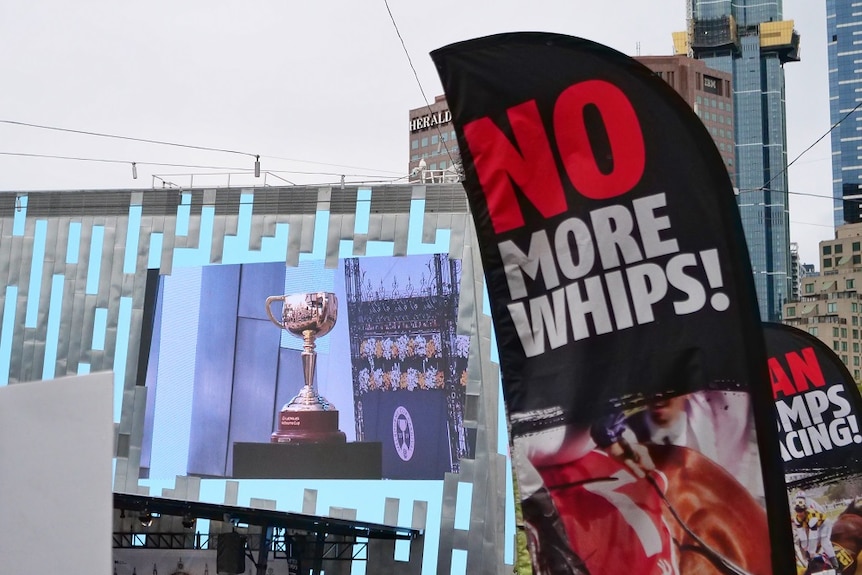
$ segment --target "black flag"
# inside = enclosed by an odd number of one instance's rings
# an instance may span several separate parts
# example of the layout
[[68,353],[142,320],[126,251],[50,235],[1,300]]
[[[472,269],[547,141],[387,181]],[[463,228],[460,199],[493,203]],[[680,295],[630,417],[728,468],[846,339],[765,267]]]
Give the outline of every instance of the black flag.
[[549,573],[618,573],[621,564],[633,573],[680,573],[705,560],[732,573],[790,573],[792,540],[782,478],[760,470],[781,468],[770,394],[755,382],[766,380],[766,359],[747,251],[728,173],[710,136],[690,107],[663,80],[629,57],[587,40],[545,33],[511,33],[446,46],[432,53],[450,106],[464,168],[465,184],[478,235],[497,340],[516,471],[536,570]]
[[[862,548],[862,504],[857,503],[862,466],[862,431],[860,427],[862,397],[850,373],[837,354],[818,338],[803,330],[788,325],[765,323],[764,327],[770,379],[788,496],[791,502],[791,519],[797,542],[796,556],[800,570],[818,571],[816,565],[830,565],[842,572],[855,572],[856,557]],[[841,330],[837,322],[833,328]]]
[[780,437],[779,446],[789,487],[822,483],[862,472],[862,432],[859,416],[862,411],[862,397],[851,374],[833,350],[820,340],[807,332],[794,327],[780,324],[766,323],[764,327],[767,348],[771,390],[774,399]]

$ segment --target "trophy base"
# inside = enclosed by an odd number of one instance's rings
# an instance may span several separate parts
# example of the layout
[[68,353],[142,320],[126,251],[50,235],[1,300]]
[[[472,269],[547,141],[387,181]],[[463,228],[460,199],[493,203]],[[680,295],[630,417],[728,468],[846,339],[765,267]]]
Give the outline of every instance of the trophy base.
[[346,443],[346,434],[338,429],[338,411],[334,410],[320,411],[303,411],[281,410],[279,418],[278,430],[271,435],[271,443]]

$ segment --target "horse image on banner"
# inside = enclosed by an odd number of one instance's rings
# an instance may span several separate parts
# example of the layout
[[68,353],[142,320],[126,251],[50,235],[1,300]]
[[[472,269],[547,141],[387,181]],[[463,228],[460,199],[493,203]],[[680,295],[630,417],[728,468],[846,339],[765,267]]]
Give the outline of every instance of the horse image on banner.
[[862,410],[862,397],[851,374],[835,353],[819,339],[800,329],[782,324],[765,323],[763,327],[767,346],[770,380],[780,437],[779,442],[790,504],[798,573],[817,573],[830,571],[851,575],[859,571],[859,555],[862,550],[862,434],[859,427]]
[[690,107],[663,81],[635,60],[591,41],[559,35],[527,32],[496,35],[453,44],[432,52],[451,111],[464,167],[464,183],[477,231],[495,329],[519,495],[534,569],[537,574],[765,574],[794,572],[793,541],[783,477],[762,470],[782,468],[772,398],[759,382],[767,380],[766,357],[748,256],[729,176],[710,136]]

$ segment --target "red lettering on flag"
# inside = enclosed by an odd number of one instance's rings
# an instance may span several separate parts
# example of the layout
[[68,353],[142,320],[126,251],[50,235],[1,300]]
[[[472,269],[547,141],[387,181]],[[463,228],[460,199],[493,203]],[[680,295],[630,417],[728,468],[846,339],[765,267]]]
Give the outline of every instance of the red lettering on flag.
[[489,118],[482,118],[464,125],[464,132],[487,203],[491,221],[496,233],[501,233],[523,226],[524,220],[513,187],[513,182],[542,215],[547,218],[563,213],[567,208],[567,203],[550,144],[535,101],[529,101],[508,109],[508,116],[517,148]]
[[791,352],[786,355],[787,362],[796,388],[798,392],[807,391],[809,388],[808,381],[816,387],[823,387],[825,384],[825,379],[821,368],[818,361],[813,347],[803,348],[800,353]]
[[768,364],[774,399],[779,399],[779,393],[786,397],[799,393],[807,391],[811,388],[810,384],[816,387],[823,387],[826,382],[813,347],[808,347],[797,352],[793,351],[786,353],[784,357],[790,372],[790,378],[777,357],[768,358]]
[[768,364],[774,399],[778,399],[779,393],[785,396],[790,396],[795,395],[796,391],[788,376],[782,367],[777,358],[773,357],[768,359]]
[[[590,80],[568,87],[560,96],[555,104],[554,117],[554,127],[558,148],[569,178],[580,194],[592,199],[606,199],[621,195],[629,191],[640,181],[645,169],[645,146],[639,121],[631,103],[622,90],[609,82],[598,80]],[[599,169],[584,121],[584,108],[588,106],[595,106],[600,113],[610,145],[613,164],[612,172],[605,174]]]

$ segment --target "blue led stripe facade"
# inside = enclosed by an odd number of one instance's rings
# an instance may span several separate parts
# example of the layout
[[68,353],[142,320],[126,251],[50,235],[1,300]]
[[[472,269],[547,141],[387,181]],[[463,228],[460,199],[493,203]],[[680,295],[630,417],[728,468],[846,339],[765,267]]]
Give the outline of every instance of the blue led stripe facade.
[[780,321],[782,304],[791,294],[791,273],[788,195],[784,63],[798,60],[798,36],[794,33],[786,45],[776,45],[762,39],[761,24],[774,25],[782,20],[782,2],[757,0],[692,0],[692,34],[690,40],[694,56],[713,68],[733,74],[734,110],[736,158],[735,186],[739,191],[737,200],[751,260],[761,317],[765,321]]
[[[297,496],[305,513],[328,514],[327,505],[343,506],[347,500],[359,520],[378,521],[383,503],[385,522],[425,529],[425,539],[397,548],[401,575],[430,575],[435,572],[510,572],[514,548],[514,501],[505,430],[495,346],[487,344],[469,360],[467,390],[475,417],[469,421],[477,431],[477,458],[465,463],[463,475],[450,474],[441,482],[364,482],[360,487],[350,482],[249,481],[243,484],[242,499],[238,501],[232,481],[177,477],[172,488],[170,480],[151,479],[142,474],[143,424],[148,390],[138,375],[149,273],[153,267],[165,278],[178,278],[191,267],[263,260],[295,269],[299,261],[319,261],[320,275],[336,273],[340,246],[353,245],[350,257],[370,257],[380,252],[398,255],[447,253],[466,262],[458,320],[460,331],[476,341],[491,342],[493,337],[479,258],[463,188],[456,184],[378,186],[372,189],[314,187],[188,190],[189,200],[170,190],[34,191],[17,201],[17,193],[0,191],[0,281],[5,287],[0,305],[0,386],[56,377],[113,370],[115,428],[114,491],[153,493],[166,490],[187,498],[254,507],[263,498],[295,510]],[[385,572],[393,562],[390,549],[374,552],[370,541],[367,572]],[[486,553],[489,548],[504,550],[504,555]],[[307,496],[313,486],[316,504]]]
[[831,134],[834,223],[836,227],[844,224],[862,222],[862,154],[859,149],[862,144],[862,114],[858,111],[850,114],[862,100],[862,67],[860,63],[862,59],[862,10],[857,2],[849,0],[826,0],[830,111],[831,126],[837,125]]

